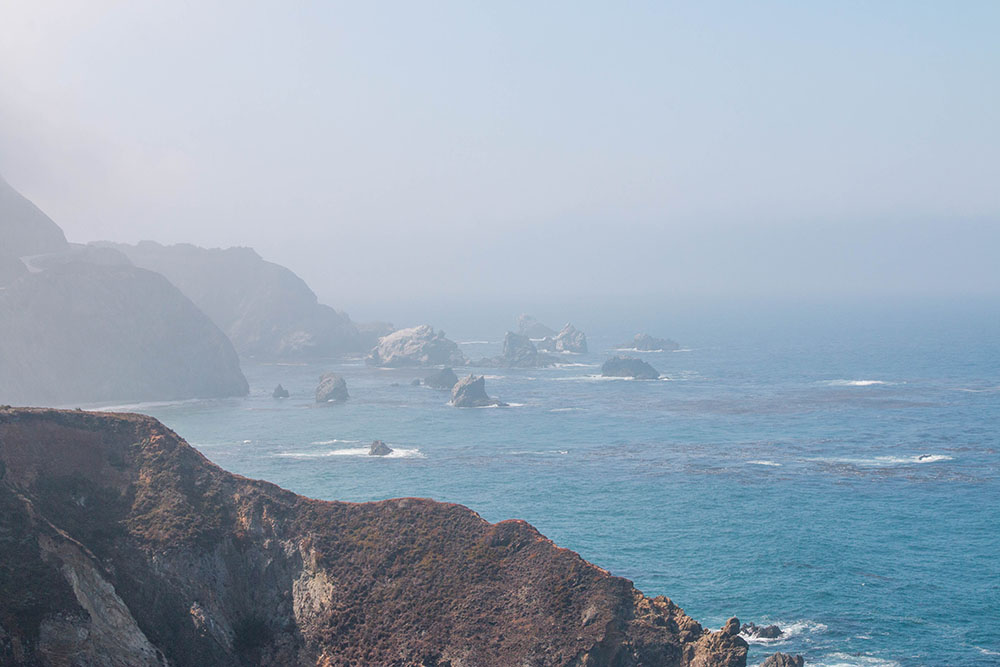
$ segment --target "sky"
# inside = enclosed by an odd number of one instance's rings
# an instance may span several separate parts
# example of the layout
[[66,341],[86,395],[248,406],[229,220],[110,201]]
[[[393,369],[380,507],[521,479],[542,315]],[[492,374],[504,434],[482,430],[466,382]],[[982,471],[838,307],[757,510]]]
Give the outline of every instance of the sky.
[[1000,2],[546,2],[154,2],[147,0],[4,0],[0,5],[0,174],[59,222],[71,240],[190,242],[207,246],[248,245],[299,273],[332,306],[376,312],[379,305],[427,300],[568,299],[678,295],[690,298],[787,296],[796,297],[1000,295]]

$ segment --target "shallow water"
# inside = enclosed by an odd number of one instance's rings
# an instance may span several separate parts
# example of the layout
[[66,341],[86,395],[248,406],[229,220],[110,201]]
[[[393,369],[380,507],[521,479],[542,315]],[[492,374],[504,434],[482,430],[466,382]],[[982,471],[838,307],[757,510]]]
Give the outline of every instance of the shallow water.
[[[447,405],[448,394],[408,384],[420,371],[376,370],[357,362],[303,365],[243,364],[252,389],[249,399],[117,406],[156,415],[222,467],[315,497],[357,501],[417,495],[465,504],[490,521],[516,517],[528,520],[547,536],[651,594],[666,594],[708,626],[719,627],[731,614],[758,623],[777,623],[789,632],[784,639],[751,644],[750,665],[776,650],[804,654],[809,665],[1000,665],[1000,326],[993,310],[941,314],[930,312],[880,322],[878,315],[844,313],[836,327],[759,326],[754,330],[719,325],[649,331],[681,340],[683,351],[638,354],[670,378],[656,382],[600,379],[599,364],[634,333],[612,324],[589,323],[591,355],[567,355],[563,368],[526,370],[486,369],[488,392],[515,405],[508,408],[459,410]],[[315,406],[311,397],[322,371],[343,373],[353,397],[344,405]],[[497,354],[501,335],[466,326],[463,349],[472,359]],[[384,459],[365,456],[372,439],[384,439],[398,454]],[[288,400],[273,401],[269,393],[280,381],[292,394]]]

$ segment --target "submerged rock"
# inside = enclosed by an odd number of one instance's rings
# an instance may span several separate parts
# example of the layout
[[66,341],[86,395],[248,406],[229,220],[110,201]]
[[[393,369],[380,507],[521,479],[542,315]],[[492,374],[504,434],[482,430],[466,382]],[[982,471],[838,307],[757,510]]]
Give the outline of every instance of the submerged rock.
[[645,333],[638,333],[630,343],[624,343],[619,346],[624,349],[634,349],[640,351],[670,351],[679,349],[680,345],[673,340],[654,337]]
[[342,402],[349,398],[346,381],[339,375],[332,373],[327,373],[320,377],[320,383],[316,391],[316,403]]
[[523,314],[517,318],[518,330],[518,334],[534,339],[542,339],[546,337],[552,337],[556,335],[556,331],[541,323],[531,315]]
[[495,406],[504,407],[508,404],[488,396],[485,390],[485,377],[470,375],[457,382],[452,391],[452,405],[456,407],[480,407]]
[[454,365],[463,365],[468,362],[456,343],[447,339],[443,331],[437,332],[427,324],[415,327],[396,331],[379,339],[378,345],[371,351],[366,359],[366,363],[373,366],[392,367]]
[[751,622],[743,624],[739,633],[747,637],[766,639],[773,639],[780,638],[784,634],[778,625],[759,626]]
[[805,663],[804,658],[800,655],[793,656],[788,654],[778,652],[770,656],[762,663],[760,667],[804,667]]
[[567,324],[558,334],[553,337],[547,337],[538,343],[537,348],[542,351],[553,352],[561,352],[584,353],[588,352],[587,340],[585,334],[581,331],[577,330],[572,324]]
[[609,377],[622,377],[640,379],[649,379],[654,380],[660,378],[660,373],[656,369],[646,362],[640,359],[624,356],[615,356],[605,362],[602,366],[602,376]]
[[275,388],[272,393],[272,397],[276,399],[282,399],[289,398],[290,394],[280,383]]
[[385,456],[392,453],[393,449],[380,440],[374,440],[369,449],[368,455],[373,456]]
[[553,544],[525,521],[512,520],[491,524],[461,505],[409,498],[363,503],[317,501],[222,470],[156,420],[140,415],[0,408],[0,620],[0,664],[55,664],[199,667],[207,665],[425,665],[561,665],[635,667],[744,667],[748,647],[743,639],[705,629],[668,598],[646,598],[630,583]]
[[459,380],[451,367],[447,367],[436,371],[425,377],[423,381],[424,385],[432,388],[439,389],[451,390]]

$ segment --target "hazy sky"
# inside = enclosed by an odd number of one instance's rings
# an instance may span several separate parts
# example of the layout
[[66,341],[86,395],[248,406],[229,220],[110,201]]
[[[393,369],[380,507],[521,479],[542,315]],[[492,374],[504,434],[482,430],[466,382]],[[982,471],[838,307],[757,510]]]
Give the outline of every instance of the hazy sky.
[[300,272],[328,302],[342,307],[402,297],[527,295],[704,294],[1000,293],[1000,2],[518,2],[168,2],[88,0],[4,0],[0,5],[0,173],[60,222],[71,240],[188,241],[204,245],[248,245]]

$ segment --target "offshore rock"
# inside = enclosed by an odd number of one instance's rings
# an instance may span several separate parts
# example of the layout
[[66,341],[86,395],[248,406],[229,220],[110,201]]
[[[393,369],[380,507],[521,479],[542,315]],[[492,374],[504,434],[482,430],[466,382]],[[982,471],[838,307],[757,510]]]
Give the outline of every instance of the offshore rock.
[[465,365],[467,361],[456,343],[446,338],[444,331],[437,332],[427,324],[415,327],[396,331],[379,339],[378,345],[371,351],[366,359],[366,363],[373,366],[392,367],[433,366],[444,365],[448,366]]
[[740,630],[741,634],[747,637],[766,639],[773,639],[780,638],[784,634],[780,627],[776,625],[758,626],[751,622],[743,624]]
[[761,665],[761,667],[804,667],[805,663],[804,658],[798,654],[794,656],[778,652],[768,657]]
[[633,349],[639,351],[671,351],[679,349],[680,345],[673,340],[654,337],[644,333],[638,333],[631,342],[622,344],[618,347],[622,349]]
[[463,506],[411,498],[362,503],[312,501],[267,483],[223,472],[159,422],[146,416],[48,410],[0,409],[0,640],[0,664],[46,665],[215,666],[475,665],[480,666],[744,667],[748,645],[739,637],[706,630],[665,597],[646,598],[626,580],[612,575],[549,541],[522,520],[490,524]]
[[450,390],[457,384],[458,378],[451,367],[447,367],[432,373],[424,378],[423,383],[426,386],[437,389]]
[[451,403],[454,407],[487,407],[491,406],[504,407],[508,404],[488,396],[485,390],[485,377],[470,375],[460,381],[453,387]]
[[542,339],[546,337],[552,337],[557,334],[554,330],[540,322],[532,316],[527,314],[521,314],[517,320],[519,334],[534,339]]
[[346,381],[340,376],[334,373],[327,373],[321,376],[319,385],[316,391],[316,403],[322,403],[341,402],[346,401],[349,397]]
[[290,395],[287,389],[286,389],[279,383],[275,388],[272,393],[272,397],[276,399],[284,399],[289,398]]
[[391,448],[384,442],[380,440],[375,440],[371,445],[369,449],[368,455],[373,456],[385,456],[391,454],[394,450]]
[[602,366],[602,376],[609,377],[621,377],[652,380],[659,379],[660,373],[656,369],[646,362],[640,359],[624,356],[615,356],[605,362]]
[[587,340],[585,334],[581,331],[577,330],[572,324],[567,324],[558,334],[553,337],[547,337],[538,343],[537,348],[542,351],[555,352],[587,353],[588,349]]

